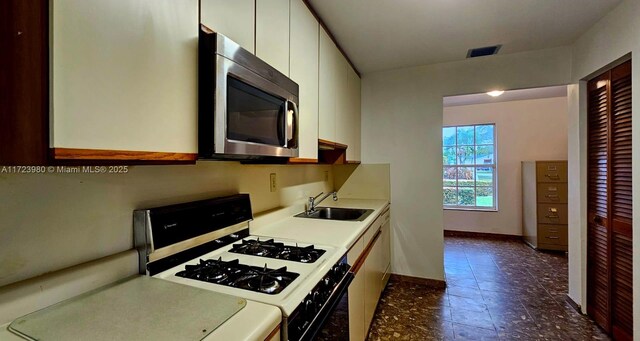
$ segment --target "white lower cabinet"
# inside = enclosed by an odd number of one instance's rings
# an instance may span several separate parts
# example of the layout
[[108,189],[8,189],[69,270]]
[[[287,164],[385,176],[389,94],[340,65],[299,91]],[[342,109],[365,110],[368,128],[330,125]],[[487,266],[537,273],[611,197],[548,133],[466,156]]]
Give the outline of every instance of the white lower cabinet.
[[390,265],[390,231],[389,212],[388,210],[377,218],[359,240],[352,246],[347,255],[348,262],[357,268],[356,275],[349,288],[349,315],[350,341],[360,341],[366,339],[380,296],[385,287],[388,280]]
[[373,240],[373,244],[364,264],[365,274],[365,314],[365,330],[369,330],[377,305],[381,291],[381,283],[382,273],[380,269],[382,250],[382,244],[379,232]]
[[[366,336],[365,319],[365,302],[364,298],[365,292],[365,274],[364,267],[361,267],[355,276],[349,287],[348,292],[350,340],[364,340]],[[364,243],[363,238],[360,238],[348,253],[347,258],[348,262],[353,265],[363,251]]]

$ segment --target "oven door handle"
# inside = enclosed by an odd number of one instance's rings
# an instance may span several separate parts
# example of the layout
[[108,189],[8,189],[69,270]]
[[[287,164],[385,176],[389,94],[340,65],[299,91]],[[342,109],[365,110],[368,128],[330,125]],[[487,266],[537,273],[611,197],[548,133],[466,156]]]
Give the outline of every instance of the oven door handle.
[[355,275],[352,271],[348,271],[336,287],[336,289],[326,303],[321,309],[306,331],[299,339],[305,341],[314,340],[320,330],[321,330],[327,319],[335,309],[338,304],[346,292]]

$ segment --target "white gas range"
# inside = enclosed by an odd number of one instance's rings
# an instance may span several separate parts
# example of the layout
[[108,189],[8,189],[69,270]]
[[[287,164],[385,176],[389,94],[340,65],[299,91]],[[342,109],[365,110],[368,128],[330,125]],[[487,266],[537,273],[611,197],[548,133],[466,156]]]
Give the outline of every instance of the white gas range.
[[279,307],[283,313],[282,340],[310,340],[319,334],[332,317],[332,313],[338,305],[345,301],[347,288],[353,277],[346,262],[346,250],[342,247],[308,244],[285,239],[273,239],[249,235],[248,223],[252,218],[249,196],[244,193],[234,196],[135,211],[134,218],[136,245],[139,251],[141,272],[157,278],[273,305]]

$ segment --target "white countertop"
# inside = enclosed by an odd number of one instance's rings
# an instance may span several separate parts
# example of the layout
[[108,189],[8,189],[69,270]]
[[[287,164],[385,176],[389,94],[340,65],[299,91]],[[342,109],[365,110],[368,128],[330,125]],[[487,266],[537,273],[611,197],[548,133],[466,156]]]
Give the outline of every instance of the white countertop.
[[[278,325],[282,319],[280,310],[273,306],[252,301],[247,301],[247,305],[231,318],[221,325],[204,339],[208,341],[219,340],[264,340]],[[12,333],[7,329],[9,324],[0,326],[0,340],[5,341],[19,341],[24,339]]]
[[323,201],[319,207],[334,207],[351,208],[372,209],[375,211],[362,222],[328,220],[322,219],[300,218],[290,216],[264,226],[251,229],[251,234],[260,236],[261,235],[277,238],[284,238],[296,240],[303,242],[331,245],[349,249],[365,231],[366,229],[390,202],[383,200],[359,199],[341,199],[332,202],[330,198]]

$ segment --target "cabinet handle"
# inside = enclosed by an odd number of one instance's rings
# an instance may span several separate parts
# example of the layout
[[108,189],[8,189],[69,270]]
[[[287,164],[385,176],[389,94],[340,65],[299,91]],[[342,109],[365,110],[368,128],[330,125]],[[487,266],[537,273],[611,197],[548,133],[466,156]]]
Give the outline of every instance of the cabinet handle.
[[559,215],[545,215],[546,218],[556,219],[559,218]]
[[544,196],[547,198],[553,200],[557,200],[559,199],[558,195],[554,194],[548,194]]
[[552,180],[558,180],[559,178],[560,177],[556,174],[545,174],[545,178],[546,177]]
[[552,239],[559,239],[559,237],[555,236],[548,236],[545,238]]
[[594,216],[593,221],[593,222],[598,224],[602,224],[603,221],[601,217],[597,216]]

